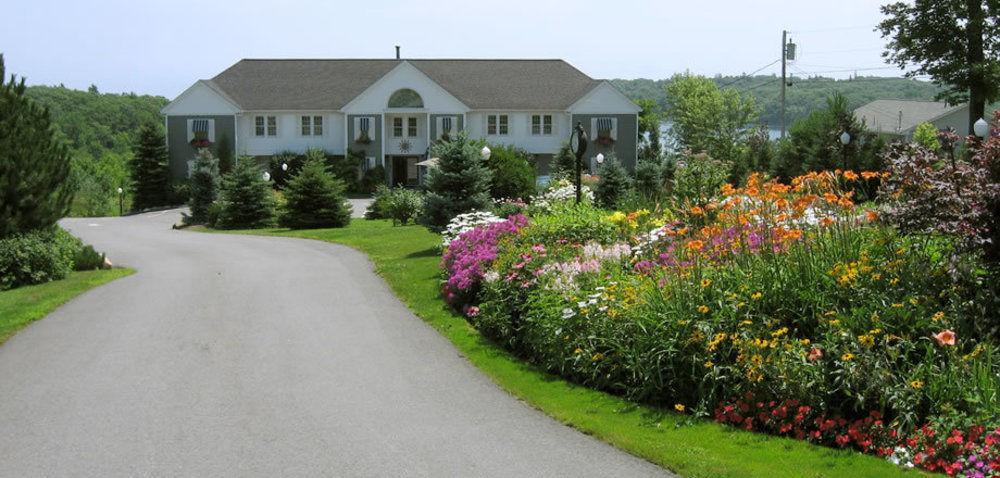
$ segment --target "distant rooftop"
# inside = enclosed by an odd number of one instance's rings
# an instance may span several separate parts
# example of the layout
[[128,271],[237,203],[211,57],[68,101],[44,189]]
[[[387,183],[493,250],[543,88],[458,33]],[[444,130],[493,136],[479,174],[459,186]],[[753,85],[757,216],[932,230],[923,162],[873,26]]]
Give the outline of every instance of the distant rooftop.
[[865,122],[868,128],[876,132],[894,134],[904,134],[923,122],[931,122],[941,117],[967,107],[967,103],[955,105],[944,102],[932,101],[889,99],[879,99],[866,104],[854,110],[855,117]]

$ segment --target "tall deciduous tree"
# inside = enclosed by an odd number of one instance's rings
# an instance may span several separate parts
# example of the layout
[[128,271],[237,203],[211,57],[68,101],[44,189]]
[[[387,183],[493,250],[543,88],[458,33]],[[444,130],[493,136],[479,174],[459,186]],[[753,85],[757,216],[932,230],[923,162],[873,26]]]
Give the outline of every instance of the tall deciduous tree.
[[4,83],[5,71],[2,54],[0,57],[0,238],[17,232],[47,227],[52,225],[68,212],[74,194],[69,179],[71,164],[67,146],[55,137],[48,111],[25,96],[25,86],[23,78],[19,81],[12,75],[9,81]]
[[978,119],[984,117],[986,103],[1000,99],[1000,0],[917,0],[913,3],[897,2],[883,6],[882,11],[886,18],[877,26],[883,36],[890,38],[883,57],[902,68],[916,66],[907,75],[930,75],[937,84],[948,88],[937,96],[955,102],[968,100],[970,104],[969,128]]
[[662,148],[659,131],[660,123],[660,116],[658,112],[659,107],[654,99],[643,98],[635,101],[641,110],[638,116],[638,129],[639,161],[659,161],[662,154]]
[[674,138],[680,146],[695,153],[706,152],[713,158],[728,163],[734,163],[740,160],[741,151],[750,131],[749,127],[758,121],[759,115],[758,109],[752,97],[743,95],[732,89],[720,89],[713,81],[707,78],[688,74],[675,75],[666,89],[669,104],[666,115],[673,123],[671,132]]
[[426,185],[427,191],[423,213],[420,219],[420,223],[433,230],[442,230],[453,217],[459,214],[479,210],[486,210],[491,204],[490,196],[491,172],[484,164],[480,152],[481,143],[471,141],[465,132],[461,132],[451,141],[436,143],[431,149],[430,156],[435,156],[439,158],[437,166],[432,168],[427,176]]
[[140,129],[131,164],[131,176],[134,183],[133,208],[137,210],[166,205],[171,202],[170,175],[167,150],[164,137],[154,125],[146,123]]

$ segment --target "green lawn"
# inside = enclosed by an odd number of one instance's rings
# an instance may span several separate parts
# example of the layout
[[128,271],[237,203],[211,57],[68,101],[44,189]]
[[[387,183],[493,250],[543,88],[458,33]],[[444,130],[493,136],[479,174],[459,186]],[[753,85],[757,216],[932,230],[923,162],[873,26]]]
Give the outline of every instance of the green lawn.
[[744,432],[721,426],[706,420],[693,420],[675,413],[635,404],[621,398],[570,383],[536,369],[486,340],[461,317],[448,311],[439,298],[438,251],[439,237],[418,226],[394,227],[387,221],[354,220],[348,228],[298,231],[276,229],[238,232],[252,234],[289,236],[316,239],[350,246],[368,254],[380,274],[408,307],[447,338],[473,363],[501,387],[558,420],[666,468],[689,477],[873,477],[921,474],[903,470],[880,459],[852,452],[819,447],[800,441]]
[[132,269],[112,269],[70,273],[67,279],[0,292],[0,345],[22,328],[30,323],[43,317],[59,306],[89,289],[133,273]]

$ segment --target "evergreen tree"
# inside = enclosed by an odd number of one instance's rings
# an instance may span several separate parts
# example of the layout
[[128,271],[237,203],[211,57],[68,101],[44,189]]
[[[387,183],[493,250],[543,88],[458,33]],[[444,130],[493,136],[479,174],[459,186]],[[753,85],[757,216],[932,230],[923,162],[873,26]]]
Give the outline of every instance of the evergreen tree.
[[459,214],[477,210],[486,210],[491,204],[489,192],[491,177],[490,171],[483,163],[480,151],[480,143],[470,141],[466,132],[461,132],[452,141],[436,143],[431,149],[430,156],[439,157],[438,165],[429,171],[426,181],[427,191],[424,210],[419,222],[432,230],[442,230],[453,217]]
[[345,199],[343,182],[333,177],[322,161],[307,160],[301,171],[288,182],[284,191],[286,203],[280,221],[283,226],[291,228],[310,228],[343,227],[349,223],[351,210]]
[[492,152],[487,165],[491,172],[491,178],[490,193],[492,198],[497,199],[507,198],[512,199],[527,199],[536,192],[535,181],[535,169],[530,160],[529,152],[517,147],[508,145],[490,145]]
[[0,57],[0,238],[19,232],[51,226],[68,212],[74,191],[69,180],[71,165],[67,146],[55,136],[48,110],[38,105],[25,96],[25,87],[23,78],[19,81],[12,75],[9,82],[3,83],[5,72],[2,54]]
[[133,209],[138,210],[170,204],[171,194],[168,155],[164,137],[153,124],[145,123],[140,129],[131,164],[131,176],[134,184],[133,201]]
[[209,218],[209,211],[218,196],[219,184],[218,162],[207,148],[200,148],[198,153],[190,179],[191,194],[189,204],[191,212],[190,221],[194,223],[206,223]]
[[553,158],[550,167],[550,175],[553,180],[574,178],[575,174],[575,168],[576,158],[572,150],[568,141],[562,143],[559,150]]
[[233,149],[227,134],[221,134],[216,145],[217,156],[219,161],[219,170],[222,175],[228,174],[233,169]]
[[645,199],[654,200],[658,199],[666,190],[667,181],[664,163],[659,161],[645,160],[639,162],[635,169],[635,178],[634,182],[635,188]]
[[609,209],[613,209],[617,207],[620,202],[628,193],[631,187],[631,181],[625,168],[611,155],[599,169],[599,173],[600,179],[595,188],[594,194],[596,202],[602,207]]
[[270,183],[262,177],[262,172],[257,166],[253,157],[242,157],[237,160],[233,171],[223,178],[220,194],[220,206],[217,226],[225,229],[248,228],[259,228],[273,226],[275,222],[275,202]]

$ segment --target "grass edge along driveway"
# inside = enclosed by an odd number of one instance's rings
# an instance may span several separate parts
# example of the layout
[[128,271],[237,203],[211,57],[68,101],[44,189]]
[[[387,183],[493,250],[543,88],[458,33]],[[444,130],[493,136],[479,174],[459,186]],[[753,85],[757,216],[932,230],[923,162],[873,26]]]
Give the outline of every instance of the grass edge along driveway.
[[81,271],[71,273],[64,279],[36,285],[26,286],[0,292],[0,345],[17,332],[32,322],[44,317],[61,305],[88,290],[116,279],[132,274],[135,270],[124,268],[116,268],[107,270]]
[[367,254],[377,270],[399,298],[416,314],[450,340],[464,356],[503,389],[559,421],[686,477],[843,477],[930,476],[919,472],[904,470],[881,459],[849,451],[820,447],[801,441],[746,432],[719,425],[709,420],[693,419],[676,413],[634,403],[621,398],[562,380],[519,359],[480,335],[465,319],[447,309],[440,297],[439,253],[437,247],[441,238],[419,226],[392,226],[389,221],[353,220],[347,228],[306,230],[271,229],[227,232],[246,234],[284,236],[319,240],[348,246]]

